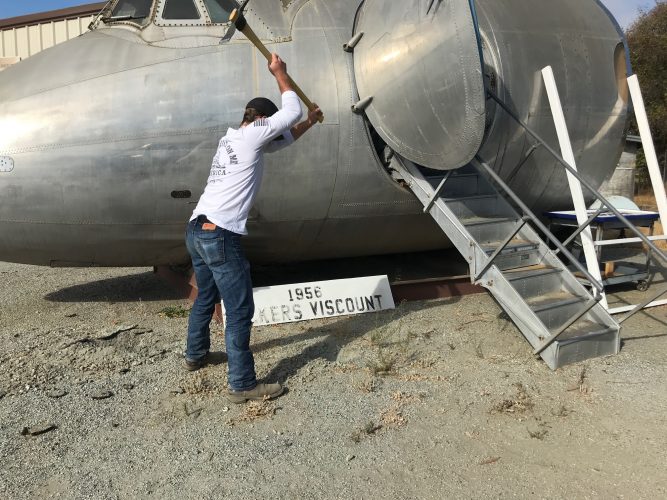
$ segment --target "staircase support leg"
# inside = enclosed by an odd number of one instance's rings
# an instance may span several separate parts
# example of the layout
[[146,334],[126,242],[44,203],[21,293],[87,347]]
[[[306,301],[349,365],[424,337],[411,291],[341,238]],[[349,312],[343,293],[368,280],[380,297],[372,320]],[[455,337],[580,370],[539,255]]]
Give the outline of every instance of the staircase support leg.
[[632,75],[628,80],[636,117],[640,133],[654,192],[658,206],[658,209],[663,227],[663,233],[667,236],[667,197],[664,184],[661,178],[658,160],[642,95],[637,75]]
[[[582,187],[578,178],[570,172],[566,172],[568,179],[577,218],[578,224],[585,227],[580,233],[587,267],[590,274],[598,281],[602,281],[597,254],[590,226],[585,226],[588,214]],[[560,145],[562,156],[572,169],[577,170],[576,162],[562,105],[552,68],[548,66],[541,71],[543,76]],[[608,309],[606,298],[603,291],[603,306]]]

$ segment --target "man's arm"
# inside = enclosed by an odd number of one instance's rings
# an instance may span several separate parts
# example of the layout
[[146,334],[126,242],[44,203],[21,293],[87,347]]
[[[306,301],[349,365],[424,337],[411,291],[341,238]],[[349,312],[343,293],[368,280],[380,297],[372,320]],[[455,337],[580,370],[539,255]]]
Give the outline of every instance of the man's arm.
[[[281,109],[271,117],[258,120],[244,128],[244,133],[249,140],[258,147],[265,148],[270,145],[265,151],[274,152],[292,143],[293,139],[288,132],[298,122],[302,115],[302,110],[299,98],[290,85],[290,79],[287,75],[286,65],[278,55],[274,53],[268,67],[271,74],[275,77],[281,92]],[[280,141],[276,144],[272,144],[279,135],[288,136],[285,140]]]
[[264,151],[266,153],[273,153],[281,150],[289,146],[294,143],[294,139],[290,131],[287,131],[282,134],[282,138],[275,139],[270,142],[265,146]]
[[300,137],[314,125],[317,124],[322,113],[321,110],[317,104],[313,103],[315,107],[314,111],[309,111],[307,118],[303,121],[294,126],[291,131],[294,141],[298,140]]
[[294,91],[290,83],[291,80],[288,75],[286,63],[275,53],[272,53],[272,60],[267,67],[276,80],[281,94],[282,103],[281,108],[278,112],[268,119],[271,125],[271,140],[288,130],[296,124],[302,115],[300,100]]
[[291,85],[289,77],[287,71],[286,64],[276,53],[272,53],[272,60],[269,64],[269,70],[276,80],[278,84],[280,93],[282,94],[288,91],[294,91]]
[[[269,70],[275,77],[282,95],[282,107],[277,113],[265,120],[255,122],[252,126],[248,127],[247,133],[255,139],[259,145],[265,148],[265,152],[271,153],[279,150],[291,144],[300,137],[317,122],[322,114],[320,108],[316,106],[314,110],[309,112],[306,120],[297,124],[302,115],[300,102],[298,97],[292,89],[286,69],[286,65],[277,54],[273,54],[272,60],[269,64]],[[280,134],[284,136],[282,140],[275,140]]]
[[[281,94],[287,91],[293,91],[286,69],[286,63],[274,52],[271,63],[269,63],[269,69],[276,79]],[[291,132],[294,141],[298,140],[301,136],[315,124],[318,122],[322,112],[317,104],[313,103],[316,109],[309,111],[307,119],[291,128]]]

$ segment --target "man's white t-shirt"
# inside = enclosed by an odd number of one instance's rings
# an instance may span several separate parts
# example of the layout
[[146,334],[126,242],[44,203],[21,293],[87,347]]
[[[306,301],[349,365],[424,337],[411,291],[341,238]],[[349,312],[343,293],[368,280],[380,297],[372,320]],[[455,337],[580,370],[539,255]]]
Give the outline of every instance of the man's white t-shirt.
[[282,108],[271,117],[259,119],[252,123],[237,130],[229,128],[227,134],[221,139],[213,161],[206,187],[191,217],[191,221],[204,214],[212,223],[229,231],[243,235],[247,234],[246,225],[249,212],[260,188],[263,171],[263,152],[271,153],[279,150],[295,142],[289,130],[300,120],[302,113],[300,102],[296,93],[292,91],[282,93]]

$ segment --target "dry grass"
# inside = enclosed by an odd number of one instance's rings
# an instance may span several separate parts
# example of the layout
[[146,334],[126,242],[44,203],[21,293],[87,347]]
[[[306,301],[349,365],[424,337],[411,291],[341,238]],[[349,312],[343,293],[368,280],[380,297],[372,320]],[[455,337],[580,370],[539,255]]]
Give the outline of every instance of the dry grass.
[[378,359],[375,361],[371,361],[368,363],[368,367],[374,375],[388,375],[393,373],[396,360],[391,357],[384,352],[380,351],[378,354]]
[[514,398],[503,400],[493,406],[490,413],[508,413],[512,414],[523,413],[533,408],[533,403],[525,388],[520,382],[515,385],[517,392]]
[[421,395],[414,395],[400,391],[396,391],[390,395],[391,399],[400,404],[408,404],[419,403],[423,401]]
[[367,374],[359,380],[353,381],[353,386],[360,391],[364,393],[372,393],[376,391],[378,387],[378,381],[372,374]]
[[172,319],[175,318],[187,318],[190,313],[190,309],[187,309],[181,306],[168,306],[159,311],[158,315]]
[[198,395],[213,392],[217,390],[216,384],[211,380],[202,372],[197,372],[184,380],[180,387],[186,394],[193,395]]
[[[638,205],[640,209],[644,210],[657,211],[657,203],[653,191],[636,194],[633,201]],[[654,232],[655,235],[665,234],[663,230],[663,226],[659,220],[655,225]],[[654,242],[658,248],[667,250],[667,241]],[[648,230],[642,229],[644,233],[648,234]]]
[[640,209],[645,210],[657,210],[657,203],[654,194],[652,190],[637,194],[634,197],[634,202]]
[[409,405],[423,402],[421,394],[415,395],[399,391],[391,393],[390,397],[393,402],[388,408],[381,410],[379,417],[379,422],[371,421],[367,423],[364,427],[357,429],[349,436],[353,442],[358,443],[365,437],[371,436],[382,430],[395,429],[403,427],[407,425],[408,421],[403,412],[404,408]]
[[396,405],[383,411],[380,418],[383,426],[386,427],[401,427],[407,424],[407,419],[403,415],[400,406]]
[[532,431],[528,430],[528,433],[532,439],[544,440],[548,433],[548,430]]
[[362,439],[366,436],[370,436],[382,429],[382,424],[377,424],[372,421],[368,421],[364,426],[364,427],[356,430],[350,435],[350,439],[355,443],[360,443]]
[[407,423],[407,419],[402,412],[407,405],[422,403],[422,395],[415,395],[399,391],[395,391],[390,396],[394,403],[388,408],[382,411],[380,416],[380,420],[384,428],[396,428],[405,426]]
[[272,402],[268,401],[250,401],[244,406],[240,414],[236,417],[228,420],[228,424],[232,426],[242,422],[248,423],[263,419],[269,419],[275,415],[277,409],[275,403]]
[[434,375],[428,375],[417,373],[412,373],[410,374],[405,374],[397,375],[396,378],[398,380],[408,382],[446,382],[450,380],[450,378],[446,376]]
[[587,373],[587,369],[584,365],[575,386],[568,389],[569,392],[578,391],[582,394],[586,395],[591,393],[592,389],[586,385]]

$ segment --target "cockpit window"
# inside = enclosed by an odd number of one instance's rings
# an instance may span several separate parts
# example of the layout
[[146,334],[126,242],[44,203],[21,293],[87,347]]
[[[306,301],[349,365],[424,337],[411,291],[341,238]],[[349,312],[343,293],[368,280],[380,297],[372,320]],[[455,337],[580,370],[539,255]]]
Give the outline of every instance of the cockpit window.
[[235,0],[204,0],[207,9],[212,23],[216,24],[229,22],[230,13],[239,6]]
[[126,20],[135,21],[141,24],[150,16],[151,6],[154,0],[119,0],[113,9],[111,15],[108,19],[110,21],[124,21]]
[[[117,0],[113,2],[109,2],[93,23],[96,27],[100,20],[107,24],[117,22],[130,22],[145,26],[151,18],[155,8],[159,17],[155,22],[159,26],[189,26],[211,24],[227,24],[232,11],[240,6],[240,2],[236,0],[161,0],[157,2],[153,0]],[[160,19],[168,22],[160,24]]]
[[166,0],[165,6],[162,15],[163,19],[172,20],[195,20],[200,18],[200,14],[193,0]]

